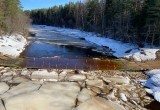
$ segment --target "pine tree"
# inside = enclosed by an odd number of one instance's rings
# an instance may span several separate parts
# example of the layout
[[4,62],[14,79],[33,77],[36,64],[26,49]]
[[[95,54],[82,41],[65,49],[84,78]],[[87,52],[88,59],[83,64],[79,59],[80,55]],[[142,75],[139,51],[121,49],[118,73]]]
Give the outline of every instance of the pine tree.
[[155,44],[156,43],[160,43],[160,34],[159,36],[160,32],[160,1],[158,0],[148,0],[146,1],[147,9],[147,24],[149,28],[148,28],[150,32],[149,36],[151,37],[151,45]]
[[[43,9],[37,10],[33,10],[29,12],[32,19],[33,19],[33,23],[40,24],[44,24],[62,27],[73,28],[77,28],[82,30],[100,33],[107,36],[109,35],[111,38],[123,41],[124,42],[136,43],[140,46],[143,46],[144,42],[147,41],[152,41],[151,43],[156,45],[158,40],[159,42],[158,44],[160,44],[160,18],[159,0],[85,0],[85,2],[70,3],[66,4],[63,6],[55,6],[48,9],[42,10]],[[150,34],[155,34],[153,35]]]

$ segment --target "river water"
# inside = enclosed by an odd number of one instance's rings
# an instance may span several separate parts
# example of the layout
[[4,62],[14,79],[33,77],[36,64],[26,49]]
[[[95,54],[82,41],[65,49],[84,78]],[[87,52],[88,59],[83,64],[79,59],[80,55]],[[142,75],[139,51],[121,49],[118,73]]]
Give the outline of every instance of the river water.
[[[22,65],[28,68],[45,68],[66,69],[73,69],[98,70],[102,70],[119,69],[118,64],[114,63],[113,61],[114,57],[111,55],[111,51],[105,47],[101,47],[95,44],[89,42],[84,39],[75,37],[73,36],[64,35],[61,33],[47,27],[48,26],[37,25],[33,25],[30,31],[36,33],[36,36],[27,38],[30,42],[26,49],[22,54],[21,57],[25,58],[25,63]],[[103,54],[102,51],[104,50],[108,52],[108,53]]]

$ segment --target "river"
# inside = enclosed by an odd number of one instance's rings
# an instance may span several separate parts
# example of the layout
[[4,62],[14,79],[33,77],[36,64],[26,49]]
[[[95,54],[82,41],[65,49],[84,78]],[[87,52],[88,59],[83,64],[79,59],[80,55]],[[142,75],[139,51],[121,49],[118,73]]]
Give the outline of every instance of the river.
[[[107,70],[114,69],[114,70],[119,68],[117,64],[113,61],[114,57],[112,56],[111,52],[108,48],[99,46],[95,44],[89,42],[84,39],[75,37],[74,36],[64,35],[61,33],[53,29],[48,28],[47,26],[39,25],[33,25],[30,30],[31,32],[37,34],[33,37],[29,37],[28,39],[30,43],[22,54],[21,57],[25,58],[25,63],[22,65],[28,68],[45,68],[66,69],[71,69],[100,70]],[[107,51],[107,54],[106,51],[104,55],[103,50]]]

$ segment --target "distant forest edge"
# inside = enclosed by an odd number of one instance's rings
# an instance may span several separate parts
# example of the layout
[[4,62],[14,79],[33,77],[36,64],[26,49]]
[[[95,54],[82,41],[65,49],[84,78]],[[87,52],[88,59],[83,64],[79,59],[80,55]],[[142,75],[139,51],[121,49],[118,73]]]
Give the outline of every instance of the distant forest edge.
[[28,25],[30,24],[30,20],[28,16],[26,16],[24,12],[22,10],[21,3],[20,5],[20,0],[0,0],[0,35],[5,34],[19,33],[23,33],[23,34],[27,33]]
[[32,20],[33,20],[33,24],[38,24],[55,26],[59,27],[74,28],[86,31],[99,33],[103,35],[104,36],[109,36],[113,38],[113,39],[120,40],[124,42],[127,42],[137,44],[142,47],[146,44],[152,45],[160,45],[160,0],[87,0],[84,2],[79,2],[75,3],[71,2],[63,6],[62,5],[58,6],[56,6],[46,9],[42,9],[27,11],[25,11],[27,15],[29,15]]

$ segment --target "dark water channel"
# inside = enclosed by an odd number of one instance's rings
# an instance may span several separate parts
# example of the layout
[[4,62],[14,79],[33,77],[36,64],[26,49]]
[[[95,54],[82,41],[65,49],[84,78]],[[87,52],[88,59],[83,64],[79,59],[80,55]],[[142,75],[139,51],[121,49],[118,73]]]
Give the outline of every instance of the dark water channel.
[[[21,57],[25,57],[25,61],[23,65],[24,66],[28,68],[47,68],[66,69],[77,69],[102,70],[119,69],[118,64],[117,64],[111,60],[115,58],[111,55],[111,51],[105,47],[101,47],[89,42],[84,39],[61,34],[61,33],[56,31],[53,29],[46,26],[33,25],[30,31],[36,33],[36,36],[32,37],[29,38],[30,43],[22,54]],[[108,51],[108,53],[102,54],[104,49]],[[102,52],[100,52],[98,51],[102,51]]]

